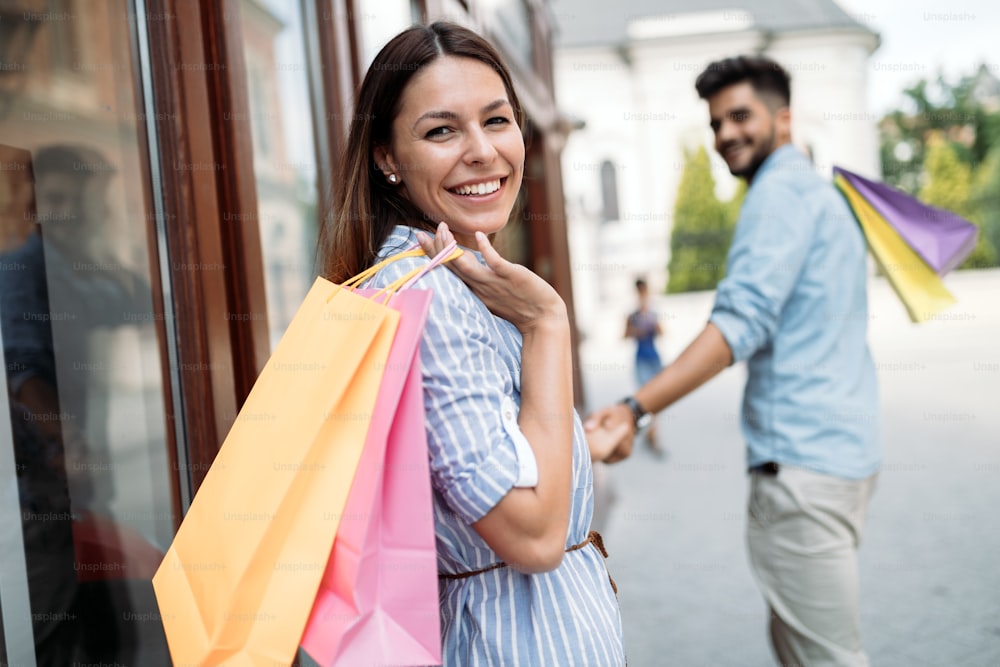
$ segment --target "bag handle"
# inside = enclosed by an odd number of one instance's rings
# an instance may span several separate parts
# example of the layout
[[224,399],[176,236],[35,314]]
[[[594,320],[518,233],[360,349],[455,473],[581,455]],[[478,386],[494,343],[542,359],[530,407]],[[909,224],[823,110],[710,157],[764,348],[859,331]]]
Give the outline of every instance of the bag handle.
[[411,257],[416,257],[425,254],[421,248],[412,246],[408,250],[393,256],[387,258],[375,264],[352,277],[341,283],[341,287],[350,288],[354,288],[373,277],[379,271],[386,266],[400,259]]
[[437,266],[457,258],[462,255],[464,251],[457,246],[457,241],[452,240],[427,264],[412,271],[391,284],[390,287],[394,291],[401,291],[409,288],[424,275]]
[[[457,242],[453,240],[446,246],[426,264],[410,271],[380,290],[371,299],[376,300],[384,296],[386,304],[398,292],[409,288],[424,275],[432,269],[439,265],[457,258],[465,252],[457,246]],[[384,259],[342,283],[341,287],[354,289],[364,282],[374,277],[377,272],[392,263],[404,258],[426,256],[425,251],[416,244],[405,251]]]

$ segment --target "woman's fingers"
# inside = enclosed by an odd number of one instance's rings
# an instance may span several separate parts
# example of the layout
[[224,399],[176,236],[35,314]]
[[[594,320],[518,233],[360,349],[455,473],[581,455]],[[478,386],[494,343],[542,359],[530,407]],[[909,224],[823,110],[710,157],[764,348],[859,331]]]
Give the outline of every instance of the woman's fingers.
[[422,231],[417,231],[416,234],[417,241],[428,257],[432,257],[436,255],[437,251],[434,238]]
[[441,222],[438,226],[434,234],[430,235],[421,231],[417,231],[417,239],[423,249],[431,256],[435,255],[439,252],[452,240],[452,236],[445,223]]
[[[421,231],[416,232],[417,241],[428,257],[433,257],[440,253],[450,242],[454,238],[445,222],[440,222],[436,232],[433,236],[425,232]],[[467,271],[469,267],[469,259],[472,259],[473,264],[479,264],[472,258],[467,258],[468,253],[464,253],[460,256],[445,263],[445,265],[454,270],[461,275]]]
[[[475,232],[476,249],[482,256],[482,262],[471,252],[467,252],[446,264],[483,302],[491,312],[511,322],[523,333],[533,328],[542,319],[555,315],[565,318],[565,306],[553,287],[526,268],[509,262],[500,255],[483,232]],[[428,254],[437,253],[454,238],[447,225],[443,222],[439,225],[433,238],[426,234],[418,234],[418,241]]]
[[496,274],[502,275],[507,266],[507,263],[491,244],[486,234],[478,230],[475,235],[478,244],[478,248],[487,264]]
[[613,462],[621,459],[615,457],[620,456],[622,443],[632,438],[632,432],[631,425],[627,423],[618,423],[616,424],[604,424],[586,431],[586,436],[592,460],[597,461]]
[[[463,253],[462,255],[450,261],[446,265],[462,278],[468,280],[476,280],[481,281],[483,277],[483,267],[471,253]],[[452,241],[454,237],[447,224],[441,221],[434,236],[432,246],[434,254],[440,251]],[[427,247],[421,243],[426,253]]]

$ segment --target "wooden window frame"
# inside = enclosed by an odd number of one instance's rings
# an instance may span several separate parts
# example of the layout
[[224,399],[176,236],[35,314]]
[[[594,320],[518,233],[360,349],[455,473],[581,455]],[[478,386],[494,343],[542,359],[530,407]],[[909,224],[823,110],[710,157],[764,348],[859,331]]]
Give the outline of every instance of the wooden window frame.
[[[146,21],[153,88],[143,93],[153,95],[158,114],[155,123],[169,269],[170,291],[176,316],[173,323],[178,362],[170,381],[179,384],[181,403],[171,409],[182,411],[182,430],[176,434],[177,459],[188,462],[178,472],[188,475],[191,495],[197,490],[270,352],[249,113],[231,113],[229,120],[223,121],[225,111],[245,111],[248,107],[239,0],[146,0],[146,12],[171,20]],[[185,509],[191,498],[180,499]]]
[[[306,61],[309,65],[311,108],[315,135],[317,174],[317,200],[320,219],[317,224],[322,225],[331,210],[338,181],[335,177],[339,167],[338,158],[346,148],[346,140],[355,103],[355,92],[360,84],[359,61],[359,37],[352,28],[350,17],[354,15],[355,8],[353,0],[301,0],[303,9],[303,28],[305,32]],[[346,68],[340,63],[349,63]]]

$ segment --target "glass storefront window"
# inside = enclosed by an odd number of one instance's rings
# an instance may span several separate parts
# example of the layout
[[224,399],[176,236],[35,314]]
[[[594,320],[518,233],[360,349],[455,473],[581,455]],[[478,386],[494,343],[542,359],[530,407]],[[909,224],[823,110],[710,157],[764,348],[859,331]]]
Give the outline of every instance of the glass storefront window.
[[242,0],[242,23],[258,205],[258,218],[264,265],[270,338],[273,346],[283,333],[316,275],[315,248],[317,233],[317,171],[304,43],[301,3],[284,0]]
[[7,404],[0,425],[0,599],[6,664],[64,666],[74,664],[169,665],[169,660],[150,580],[172,538],[176,518],[166,437],[162,321],[152,309],[157,282],[151,267],[156,254],[142,126],[144,122],[132,36],[134,17],[126,0],[81,4],[67,0],[4,0],[0,5],[4,67],[0,73],[0,324]]
[[535,70],[535,58],[531,12],[525,0],[488,0],[482,4],[494,39],[499,43],[505,55],[509,56],[527,73]]
[[361,53],[360,63],[362,77],[380,49],[393,37],[404,29],[421,20],[420,4],[411,0],[362,0],[355,5],[354,23],[361,39]]

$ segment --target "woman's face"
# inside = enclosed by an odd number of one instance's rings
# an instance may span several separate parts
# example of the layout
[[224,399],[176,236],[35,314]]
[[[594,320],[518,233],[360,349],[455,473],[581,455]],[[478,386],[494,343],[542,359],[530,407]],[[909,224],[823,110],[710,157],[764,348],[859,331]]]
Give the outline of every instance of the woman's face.
[[392,122],[391,146],[375,148],[375,159],[384,174],[395,173],[403,195],[434,221],[446,221],[460,244],[475,248],[474,234],[477,230],[489,234],[504,228],[515,202],[523,176],[524,143],[502,80],[494,70],[480,61],[463,57],[445,56],[437,59],[414,75],[403,92],[399,114]]

